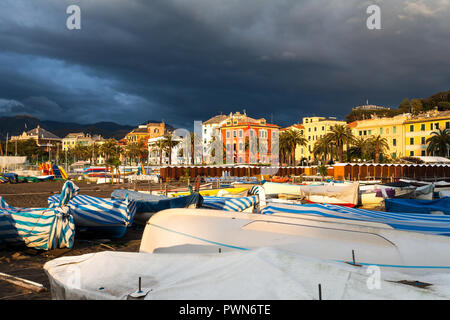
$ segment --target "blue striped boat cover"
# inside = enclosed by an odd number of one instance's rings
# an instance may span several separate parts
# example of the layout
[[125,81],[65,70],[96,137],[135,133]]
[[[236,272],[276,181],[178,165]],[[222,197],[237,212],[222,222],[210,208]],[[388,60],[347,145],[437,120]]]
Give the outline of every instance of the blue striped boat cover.
[[[127,227],[132,225],[136,211],[136,203],[128,198],[124,200],[114,200],[101,198],[85,195],[77,195],[69,201],[67,205],[69,208],[69,213],[73,215],[76,227],[85,228],[92,231],[101,231],[112,237],[121,238],[125,233]],[[48,198],[49,207],[57,207],[60,201],[60,195],[55,195]]]
[[397,213],[378,211],[366,210],[326,204],[307,204],[303,205],[289,204],[280,204],[271,204],[261,210],[262,214],[290,213],[299,214],[314,215],[333,218],[367,221],[383,223],[389,225],[395,229],[440,235],[450,236],[450,216],[440,215],[421,214],[409,213]]
[[223,197],[203,196],[203,201],[202,208],[215,209],[229,211],[238,211],[240,212],[257,204],[259,200],[258,196],[242,197],[239,198]]
[[58,248],[73,248],[75,228],[73,217],[68,212],[68,208],[55,208],[51,209],[43,208],[16,208],[8,205],[2,197],[0,197],[0,241],[9,244],[21,244],[32,248],[44,250],[50,250]]
[[72,181],[66,181],[61,192],[58,206],[60,207],[65,206],[67,205],[69,201],[77,195],[79,191],[79,187],[75,185]]

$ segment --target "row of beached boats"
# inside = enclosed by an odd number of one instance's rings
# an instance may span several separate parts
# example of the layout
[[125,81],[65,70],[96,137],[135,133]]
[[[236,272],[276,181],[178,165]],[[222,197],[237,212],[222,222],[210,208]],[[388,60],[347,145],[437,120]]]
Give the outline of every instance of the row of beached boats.
[[[313,299],[317,283],[325,283],[338,294],[329,296],[339,299],[351,298],[450,298],[450,217],[448,209],[448,196],[433,200],[420,199],[423,195],[435,194],[436,183],[419,185],[406,182],[395,185],[361,182],[294,184],[266,182],[262,184],[250,183],[245,187],[167,193],[162,195],[126,190],[114,190],[109,200],[79,195],[77,187],[69,180],[59,195],[51,197],[48,210],[54,210],[54,215],[72,219],[72,225],[61,225],[54,230],[54,246],[70,246],[69,242],[57,242],[67,238],[64,229],[71,229],[71,237],[84,230],[119,237],[134,223],[146,223],[139,253],[108,252],[55,259],[44,266],[49,277],[54,298],[130,299],[135,298],[155,299],[198,298],[230,298]],[[357,208],[363,193],[377,193],[388,209],[395,203],[393,211],[377,211]],[[381,281],[388,290],[383,293],[364,286],[367,268],[378,268],[383,271]],[[410,280],[441,284],[440,290],[408,289],[396,280]],[[17,216],[21,209],[11,208],[2,200],[0,220],[10,212],[10,218],[20,220]],[[402,211],[402,203],[410,205],[416,202],[417,212]],[[259,286],[277,279],[281,281],[265,291]],[[140,276],[144,286],[138,290],[135,284]],[[254,291],[240,292],[243,283]],[[252,271],[239,274],[228,271],[243,269]],[[74,283],[74,272],[78,274],[79,283]],[[208,274],[209,285],[201,274]],[[111,267],[99,272],[105,264]],[[448,187],[443,183],[439,183],[442,188]],[[199,280],[192,281],[197,275]]]

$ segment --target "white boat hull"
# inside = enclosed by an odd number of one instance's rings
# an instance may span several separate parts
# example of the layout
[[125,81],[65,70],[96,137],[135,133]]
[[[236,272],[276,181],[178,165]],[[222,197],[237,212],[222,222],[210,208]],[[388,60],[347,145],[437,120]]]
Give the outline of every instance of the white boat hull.
[[248,250],[268,246],[275,246],[301,254],[318,258],[339,261],[352,261],[352,250],[358,263],[370,265],[374,264],[387,269],[420,272],[432,270],[437,271],[450,271],[450,255],[443,254],[450,248],[450,238],[413,232],[394,230],[389,225],[378,223],[353,220],[347,220],[310,216],[303,216],[287,213],[272,215],[250,214],[212,210],[190,209],[172,209],[159,212],[148,221],[142,238],[140,252],[212,253],[220,251]]

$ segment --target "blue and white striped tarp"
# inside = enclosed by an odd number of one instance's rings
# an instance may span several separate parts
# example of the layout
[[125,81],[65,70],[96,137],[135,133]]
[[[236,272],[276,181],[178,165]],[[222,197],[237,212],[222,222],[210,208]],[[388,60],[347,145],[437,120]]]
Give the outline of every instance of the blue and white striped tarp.
[[[69,208],[69,213],[73,215],[76,227],[85,229],[91,231],[104,233],[112,237],[121,238],[125,233],[127,227],[132,225],[136,211],[136,203],[128,198],[124,200],[116,200],[100,198],[86,195],[77,195],[69,201],[67,205]],[[55,195],[48,198],[49,207],[55,207],[60,204],[60,195]]]
[[450,236],[450,216],[440,215],[421,214],[409,213],[397,213],[378,211],[366,210],[326,204],[307,204],[303,205],[289,204],[283,204],[273,203],[261,210],[261,214],[293,213],[297,214],[314,215],[333,218],[367,221],[383,223],[389,225],[395,229],[440,235]]
[[203,196],[203,202],[202,207],[205,208],[221,210],[230,211],[242,211],[251,207],[257,204],[259,199],[257,195],[253,196],[236,198],[227,197],[223,197]]
[[44,208],[16,208],[8,205],[2,197],[0,197],[0,241],[9,244],[22,244],[32,248],[44,250],[50,250],[58,248],[72,248],[74,240],[75,227],[73,218],[68,212],[68,208],[54,208],[50,209]]

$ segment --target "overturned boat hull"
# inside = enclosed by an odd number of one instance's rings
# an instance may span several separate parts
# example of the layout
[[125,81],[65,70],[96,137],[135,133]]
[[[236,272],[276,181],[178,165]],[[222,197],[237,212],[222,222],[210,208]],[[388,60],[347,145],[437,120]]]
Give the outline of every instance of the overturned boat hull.
[[423,272],[429,270],[450,271],[450,256],[444,254],[450,245],[450,237],[395,230],[387,224],[373,222],[298,215],[287,213],[272,215],[250,214],[212,210],[173,209],[156,213],[147,223],[141,243],[140,252],[214,253],[219,251],[248,250],[268,246],[275,246],[301,254],[319,258],[337,261],[352,261],[352,252],[356,258],[356,262],[362,265],[375,265],[388,269]]

